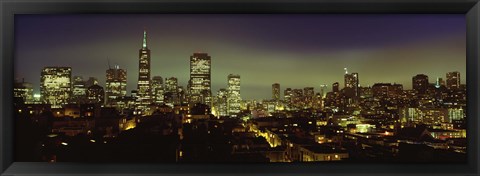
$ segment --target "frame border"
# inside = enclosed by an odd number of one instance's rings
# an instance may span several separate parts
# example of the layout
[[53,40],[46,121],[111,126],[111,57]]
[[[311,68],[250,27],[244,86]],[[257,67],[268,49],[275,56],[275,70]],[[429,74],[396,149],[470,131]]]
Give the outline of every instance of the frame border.
[[[44,0],[40,1],[26,0],[0,0],[1,19],[0,24],[0,51],[2,59],[0,61],[1,70],[0,81],[2,85],[0,92],[0,171],[1,175],[180,175],[255,175],[316,175],[320,174],[337,175],[416,175],[479,175],[480,134],[478,129],[479,125],[479,82],[480,68],[478,48],[480,47],[480,7],[479,0],[361,0],[256,0],[241,1],[237,0],[145,0],[120,0],[116,1],[108,0]],[[297,14],[302,13],[349,13],[372,14],[393,13],[416,14],[436,13],[459,14],[465,14],[467,26],[467,73],[466,77],[468,102],[467,117],[468,164],[377,164],[355,163],[325,163],[314,165],[310,163],[241,164],[99,164],[77,163],[40,163],[14,162],[13,152],[13,122],[13,96],[14,54],[14,14],[119,14],[121,13],[133,14],[164,13],[174,14],[187,13],[211,13],[215,14],[230,13],[240,14],[245,13],[255,13],[259,14],[272,13]]]

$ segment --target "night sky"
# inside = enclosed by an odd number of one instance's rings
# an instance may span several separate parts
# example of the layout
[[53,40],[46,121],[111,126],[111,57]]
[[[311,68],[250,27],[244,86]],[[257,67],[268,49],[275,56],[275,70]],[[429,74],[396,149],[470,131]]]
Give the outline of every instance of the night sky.
[[272,97],[271,88],[272,83],[280,83],[282,95],[285,88],[294,88],[315,87],[315,92],[319,91],[319,85],[327,84],[330,91],[332,83],[337,82],[343,87],[344,67],[348,68],[349,72],[358,72],[361,86],[373,85],[378,82],[403,84],[405,89],[411,89],[411,80],[414,75],[421,73],[429,76],[431,83],[438,77],[445,78],[446,72],[459,71],[461,75],[461,82],[465,84],[466,66],[466,24],[464,15],[329,15],[321,14],[299,15],[192,15],[157,14],[159,15],[15,15],[15,77],[33,83],[35,92],[39,93],[40,75],[43,66],[72,66],[72,76],[97,77],[101,86],[105,87],[105,75],[109,60],[112,67],[116,64],[127,69],[128,79],[127,94],[135,88],[138,75],[138,52],[142,45],[143,31],[146,27],[148,34],[148,47],[151,51],[151,76],[178,77],[180,85],[186,87],[189,77],[189,57],[195,52],[207,52],[212,58],[212,92],[215,96],[219,88],[227,88],[227,75],[232,73],[241,75],[241,94],[243,99],[260,99]]

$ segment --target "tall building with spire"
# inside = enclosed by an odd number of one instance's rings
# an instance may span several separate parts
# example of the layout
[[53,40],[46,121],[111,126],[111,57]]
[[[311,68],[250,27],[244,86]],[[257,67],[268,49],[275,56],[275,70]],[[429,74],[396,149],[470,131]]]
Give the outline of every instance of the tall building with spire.
[[151,91],[150,72],[151,74],[150,67],[150,51],[147,46],[147,34],[146,30],[144,30],[143,37],[143,43],[142,47],[139,51],[139,72],[138,77],[137,92],[138,90],[137,97],[137,108],[140,109],[144,110],[152,102]]

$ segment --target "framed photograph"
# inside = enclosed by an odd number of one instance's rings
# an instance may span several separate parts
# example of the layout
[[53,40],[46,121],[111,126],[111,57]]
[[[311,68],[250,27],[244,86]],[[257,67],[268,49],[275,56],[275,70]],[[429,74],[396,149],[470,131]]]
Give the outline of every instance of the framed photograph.
[[479,175],[478,116],[479,35],[480,13],[478,1],[459,0],[427,1],[268,1],[243,2],[231,1],[64,1],[1,1],[1,80],[3,84],[0,94],[1,100],[0,163],[2,175],[258,175]]

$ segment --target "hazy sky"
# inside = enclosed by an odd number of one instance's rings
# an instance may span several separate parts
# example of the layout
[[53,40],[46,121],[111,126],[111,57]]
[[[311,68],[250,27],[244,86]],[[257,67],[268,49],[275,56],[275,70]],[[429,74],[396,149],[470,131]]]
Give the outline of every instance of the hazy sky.
[[282,95],[285,88],[295,88],[314,87],[317,92],[320,84],[327,84],[330,91],[332,83],[337,82],[343,87],[343,68],[347,67],[350,72],[358,72],[361,86],[373,85],[378,82],[403,84],[405,89],[411,89],[411,78],[417,74],[427,74],[433,83],[437,77],[445,78],[446,72],[457,71],[461,72],[461,82],[465,84],[466,66],[466,24],[464,15],[403,15],[334,15],[316,14],[304,15],[300,14],[278,15],[273,14],[253,15],[237,14],[233,15],[195,14],[159,14],[155,15],[15,15],[15,26],[15,76],[34,84],[35,92],[39,92],[40,73],[44,66],[72,66],[72,76],[97,77],[101,86],[105,87],[105,75],[109,59],[111,65],[117,64],[127,69],[128,78],[128,92],[135,88],[138,75],[138,52],[142,45],[143,31],[146,27],[148,34],[148,46],[151,51],[151,76],[177,77],[181,86],[186,87],[189,77],[189,57],[195,52],[206,52],[212,57],[212,92],[214,96],[220,88],[227,88],[227,75],[232,73],[241,75],[241,94],[243,99],[254,99],[271,98],[271,84],[280,82]]

